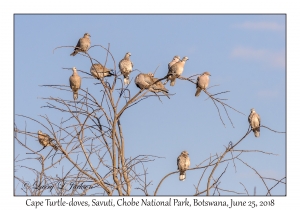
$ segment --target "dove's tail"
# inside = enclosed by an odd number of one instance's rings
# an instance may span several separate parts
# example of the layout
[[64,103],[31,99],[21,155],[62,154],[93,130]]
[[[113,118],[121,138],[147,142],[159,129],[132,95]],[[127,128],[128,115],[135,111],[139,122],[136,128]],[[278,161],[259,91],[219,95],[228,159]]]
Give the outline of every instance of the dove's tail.
[[168,97],[168,92],[163,92],[164,96],[165,95],[170,99],[169,95]]
[[108,76],[112,76],[115,75],[114,72],[113,68],[112,70],[111,68]]
[[75,50],[74,49],[73,53],[70,54],[70,56],[75,56],[78,52]]
[[185,181],[186,177],[186,175],[185,171],[181,172],[180,173],[179,180],[181,181]]
[[255,137],[259,137],[260,135],[260,127],[254,129],[253,130]]
[[76,100],[78,99],[78,92],[74,92],[73,95],[73,99]]
[[128,85],[130,81],[129,78],[124,78],[124,85]]
[[197,97],[200,95],[201,91],[201,89],[199,88],[197,88],[195,95]]
[[167,93],[168,93],[169,90],[163,87],[162,89],[161,87],[161,91]]
[[55,143],[50,142],[50,146],[51,146],[56,150],[59,148],[54,144]]
[[170,86],[174,86],[175,84],[175,79],[170,82]]

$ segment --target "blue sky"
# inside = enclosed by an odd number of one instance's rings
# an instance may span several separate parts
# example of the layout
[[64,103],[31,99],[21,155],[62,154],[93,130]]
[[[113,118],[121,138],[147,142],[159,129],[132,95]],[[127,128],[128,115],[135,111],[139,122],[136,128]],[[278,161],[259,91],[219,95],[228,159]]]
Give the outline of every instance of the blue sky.
[[[74,46],[86,31],[91,35],[91,43],[106,46],[110,43],[110,49],[117,63],[123,58],[126,52],[131,52],[134,68],[146,73],[153,72],[159,66],[154,76],[161,78],[167,74],[167,65],[175,55],[188,56],[183,75],[186,77],[206,71],[211,72],[210,86],[220,85],[209,90],[212,93],[230,90],[225,96],[229,105],[244,113],[244,116],[228,108],[234,129],[221,106],[220,110],[226,127],[220,121],[217,110],[212,101],[203,93],[198,97],[194,96],[196,89],[194,84],[178,79],[174,87],[166,86],[171,93],[177,93],[169,99],[162,97],[162,104],[157,98],[152,97],[127,110],[121,118],[126,145],[126,157],[134,157],[140,154],[148,154],[165,157],[146,164],[149,174],[147,178],[154,181],[148,192],[152,194],[161,178],[177,169],[176,160],[181,151],[185,150],[189,151],[192,167],[214,154],[223,152],[230,141],[237,142],[248,130],[248,116],[252,107],[260,114],[262,124],[278,131],[286,131],[286,111],[285,26],[285,15],[279,15],[15,15],[14,66],[14,92],[15,113],[42,120],[39,115],[47,114],[53,122],[59,123],[63,116],[57,111],[41,108],[47,102],[40,97],[59,97],[71,100],[73,94],[38,85],[53,84],[68,85],[71,71],[61,69],[74,67],[89,72],[90,66],[89,60],[82,56],[69,56],[72,48],[60,48],[53,53],[54,48],[60,46]],[[260,138],[255,138],[252,132],[236,149],[253,150],[261,150],[279,155],[274,156],[258,153],[244,154],[240,157],[250,165],[256,168],[263,176],[281,179],[286,175],[286,134],[276,134],[262,127]],[[239,182],[243,183],[251,195],[255,186],[258,195],[265,195],[266,191],[264,185],[255,173],[236,160],[237,173],[232,162],[229,163],[228,168],[221,180],[220,188],[244,192],[244,188]],[[197,184],[203,170],[187,171],[187,180],[179,183],[178,174],[172,175],[163,183],[159,191],[158,195],[191,195],[195,193],[193,184]],[[83,78],[81,87],[97,94],[101,88],[92,84],[97,81]],[[105,51],[95,47],[88,52],[101,62],[105,61]],[[272,190],[272,195],[286,195],[285,185],[279,185]],[[26,120],[27,131],[36,132],[43,127]],[[28,157],[25,150],[15,143],[15,156]],[[15,122],[20,129],[25,129],[25,118],[15,117]],[[223,164],[214,174],[216,179],[222,172],[227,164]],[[38,150],[42,147],[31,138],[31,147]],[[129,87],[133,94],[139,90],[132,81]],[[113,68],[113,61],[109,59],[106,67]],[[138,72],[134,71],[129,77],[133,81]],[[16,174],[23,174],[25,169],[19,169]],[[25,178],[31,182],[29,174],[24,174]],[[132,194],[139,195],[140,191],[134,190]],[[200,190],[207,186],[202,182]],[[272,187],[274,182],[266,182]]]

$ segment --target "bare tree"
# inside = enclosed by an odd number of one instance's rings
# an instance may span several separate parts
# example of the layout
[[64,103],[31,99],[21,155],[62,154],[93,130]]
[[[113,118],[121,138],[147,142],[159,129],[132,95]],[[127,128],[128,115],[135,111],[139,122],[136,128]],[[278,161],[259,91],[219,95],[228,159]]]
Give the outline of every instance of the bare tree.
[[[143,195],[157,195],[158,191],[163,185],[164,180],[173,174],[179,174],[177,170],[164,176],[159,182],[155,183],[151,179],[146,166],[148,161],[159,161],[159,156],[142,154],[135,157],[127,157],[125,153],[126,142],[123,133],[121,119],[124,112],[150,97],[156,97],[160,102],[173,94],[163,94],[159,92],[150,92],[148,88],[153,85],[168,78],[170,74],[156,80],[147,88],[143,88],[133,95],[128,86],[124,86],[121,73],[117,71],[117,64],[109,49],[98,44],[91,47],[100,47],[106,51],[106,61],[102,66],[106,68],[107,59],[113,59],[114,67],[108,77],[100,76],[95,80],[89,72],[82,70],[77,70],[87,76],[82,79],[93,79],[88,89],[80,89],[78,100],[69,100],[58,97],[47,97],[41,99],[46,101],[44,108],[55,109],[59,114],[52,118],[42,114],[39,119],[17,114],[17,116],[33,122],[40,127],[43,127],[43,133],[48,134],[51,142],[56,146],[49,146],[51,151],[43,149],[36,151],[31,147],[38,142],[38,134],[36,130],[21,129],[15,124],[14,133],[15,141],[27,150],[27,154],[18,154],[15,158],[15,170],[22,168],[27,170],[33,176],[31,181],[26,180],[20,175],[15,174],[15,195],[17,189],[21,189],[25,195],[114,195],[127,196],[132,195],[132,188],[138,189]],[[249,190],[241,183],[245,192],[237,192],[230,189],[223,189],[219,186],[222,176],[226,171],[229,162],[234,163],[239,161],[256,172],[266,187],[266,195],[271,195],[271,190],[279,184],[285,184],[285,176],[279,180],[271,177],[262,177],[256,169],[241,159],[241,154],[249,152],[254,153],[261,153],[269,155],[274,155],[273,153],[256,150],[237,150],[236,146],[241,144],[251,131],[250,127],[244,136],[235,143],[230,142],[221,154],[212,155],[199,163],[196,167],[188,169],[189,171],[196,170],[203,170],[202,174],[196,182],[194,195],[220,195],[225,191],[234,194],[249,195]],[[228,108],[238,113],[246,115],[224,102],[225,98],[215,98],[230,91],[224,91],[212,94],[205,90],[204,91],[216,107],[221,121],[225,125],[219,108],[221,104],[233,127],[234,126],[228,112]],[[65,91],[72,95],[71,87],[64,85],[40,85],[45,87],[60,91]],[[87,53],[77,53],[87,58],[92,65],[101,63]],[[178,78],[196,84],[194,78],[197,74],[187,78],[180,77]],[[151,184],[157,184],[156,190],[152,193],[148,191]],[[264,180],[274,180],[274,185],[268,186]],[[215,175],[216,169],[223,167],[221,174]],[[99,89],[98,94],[92,94],[90,89]],[[200,183],[206,183],[206,188],[200,189]],[[281,133],[264,126],[260,126],[274,132]],[[208,179],[203,179],[204,173],[208,173]],[[57,116],[63,116],[58,124]],[[36,166],[33,162],[37,162],[39,167]],[[63,68],[70,71],[72,68]]]

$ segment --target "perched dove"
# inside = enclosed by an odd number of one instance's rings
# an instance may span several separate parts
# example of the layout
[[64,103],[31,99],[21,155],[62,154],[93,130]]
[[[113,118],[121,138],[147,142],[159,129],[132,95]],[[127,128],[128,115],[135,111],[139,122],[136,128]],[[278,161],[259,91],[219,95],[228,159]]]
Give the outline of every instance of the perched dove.
[[[171,73],[170,68],[173,64],[177,63],[180,59],[181,58],[177,55],[175,56],[174,56],[172,60],[168,65],[168,74],[170,74]],[[169,77],[168,75],[167,82],[166,80],[165,85],[171,78],[171,74]]]
[[127,85],[128,85],[130,81],[129,80],[129,74],[132,72],[133,64],[130,60],[131,53],[129,52],[128,51],[125,55],[125,56],[119,63],[119,68],[124,77],[124,84]]
[[180,60],[180,58],[177,54],[176,56],[174,56],[172,60],[168,65],[168,69],[170,69],[171,66],[176,63]]
[[196,86],[196,91],[195,95],[196,97],[200,95],[202,89],[204,89],[204,90],[208,87],[209,83],[209,76],[211,76],[209,72],[204,72],[202,75],[198,76]]
[[175,84],[176,77],[177,79],[183,72],[185,63],[188,59],[188,57],[184,56],[186,57],[183,57],[181,61],[179,61],[172,65],[169,69],[169,73],[170,73],[174,74],[172,75],[167,79],[171,80],[170,85],[170,86],[174,86]]
[[159,79],[153,77],[155,76],[151,73],[146,74],[140,73],[140,74],[136,76],[135,81],[136,86],[141,89],[145,88],[152,92],[159,93],[157,92],[161,92],[164,94],[169,98],[168,94],[168,91],[161,82],[162,81],[155,82]]
[[74,66],[72,69],[73,70],[73,74],[71,75],[69,79],[70,83],[70,88],[71,88],[73,92],[73,96],[74,100],[77,100],[78,96],[78,90],[80,89],[81,85],[81,77],[78,75],[77,70]]
[[149,75],[153,78],[153,82],[156,83],[152,85],[153,89],[158,92],[161,92],[169,98],[168,93],[168,89],[166,89],[164,85],[161,81],[155,82],[159,79],[158,78],[154,78],[154,75],[151,73],[147,74]]
[[178,156],[177,161],[178,169],[180,172],[179,180],[182,181],[184,181],[186,177],[186,170],[189,168],[190,164],[190,159],[188,155],[189,155],[187,151],[184,151]]
[[90,71],[94,78],[99,79],[99,78],[108,77],[113,75],[113,73],[111,73],[111,70],[103,67],[103,65],[102,65],[98,63],[99,64],[93,64],[90,69]]
[[141,89],[146,88],[144,89],[149,89],[149,91],[154,92],[158,92],[154,90],[153,86],[150,85],[154,83],[153,76],[153,74],[151,73],[146,74],[140,73],[140,74],[136,76],[135,81],[136,86]]
[[38,133],[38,139],[40,144],[45,148],[47,146],[52,146],[56,151],[58,148],[52,141],[54,140],[50,138],[48,134],[43,134],[42,131],[39,130]]
[[251,110],[251,112],[248,118],[249,123],[254,133],[255,137],[259,137],[260,135],[260,118],[259,113],[258,115],[253,107]]
[[77,44],[75,48],[74,49],[73,53],[69,54],[72,56],[74,56],[79,52],[84,52],[86,53],[90,46],[90,37],[91,37],[89,33],[85,33],[83,37],[79,39]]

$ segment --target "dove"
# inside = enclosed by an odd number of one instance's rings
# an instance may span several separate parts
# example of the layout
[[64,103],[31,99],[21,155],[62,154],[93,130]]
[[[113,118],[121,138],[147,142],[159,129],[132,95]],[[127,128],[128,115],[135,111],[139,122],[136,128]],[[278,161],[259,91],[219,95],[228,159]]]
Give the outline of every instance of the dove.
[[202,73],[202,75],[198,76],[196,86],[196,91],[195,95],[197,98],[200,94],[202,89],[203,90],[206,90],[207,86],[208,88],[209,82],[209,76],[211,76],[209,72],[206,72]]
[[161,92],[165,95],[170,99],[168,95],[168,89],[166,89],[164,85],[161,81],[155,82],[160,79],[156,78],[154,78],[154,74],[150,73],[147,74],[151,77],[152,77],[152,79],[155,84],[152,85],[152,87],[155,91],[160,92]]
[[140,73],[140,74],[136,76],[135,81],[136,86],[141,89],[145,88],[152,92],[156,93],[161,92],[167,96],[169,99],[168,92],[168,91],[161,82],[162,81],[155,82],[159,79],[154,77],[153,73],[143,74],[145,73]]
[[168,77],[171,78],[168,80],[171,80],[170,85],[170,86],[174,86],[175,84],[175,82],[176,78],[177,78],[182,75],[186,61],[189,60],[187,56],[183,57],[181,61],[179,61],[172,65],[169,69],[169,73],[173,74],[172,75]]
[[259,137],[260,135],[260,117],[258,113],[257,114],[254,108],[253,109],[252,107],[251,112],[248,118],[248,121],[255,136],[255,137]]
[[113,74],[111,69],[104,68],[104,66],[103,65],[98,63],[99,64],[93,64],[90,69],[90,71],[93,77],[97,79],[101,78],[106,77],[112,76]]
[[141,73],[140,74],[136,76],[135,81],[136,86],[141,89],[149,89],[149,91],[154,92],[156,92],[151,85],[152,84],[154,83],[153,76],[152,72],[147,74]]
[[189,155],[187,151],[184,151],[178,156],[177,161],[178,170],[180,171],[179,179],[180,181],[184,181],[186,178],[186,171],[190,166],[190,159],[188,155]]
[[90,47],[90,37],[91,37],[89,33],[85,33],[83,37],[79,39],[77,44],[75,48],[74,49],[73,53],[69,54],[72,56],[75,56],[78,52],[82,52],[86,53],[87,51]]
[[81,77],[78,75],[77,70],[74,66],[72,69],[73,70],[73,74],[71,75],[69,79],[70,83],[70,88],[71,88],[73,92],[73,96],[74,100],[77,100],[78,96],[78,90],[80,89],[81,85]]
[[127,52],[124,57],[119,63],[119,68],[121,72],[124,77],[124,84],[127,85],[128,85],[130,81],[129,78],[129,74],[132,72],[133,64],[130,60],[131,53],[129,52]]
[[38,133],[38,139],[40,144],[45,148],[47,146],[51,146],[56,150],[59,148],[52,142],[53,140],[53,138],[52,140],[48,134],[41,133],[43,132],[39,130]]
[[176,56],[174,56],[172,60],[168,65],[168,69],[170,69],[171,66],[176,63],[180,60],[180,58],[177,54]]
[[[171,73],[170,68],[173,64],[177,63],[180,59],[181,58],[177,55],[175,56],[174,56],[172,60],[168,65],[168,74],[170,74]],[[169,76],[168,77],[166,81],[165,84],[171,79],[171,75]]]

